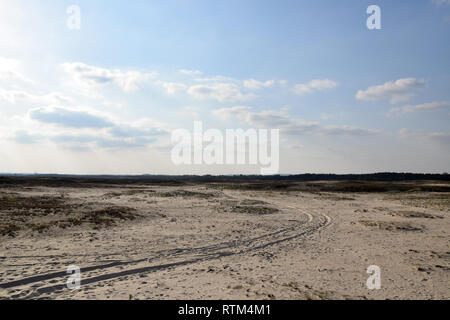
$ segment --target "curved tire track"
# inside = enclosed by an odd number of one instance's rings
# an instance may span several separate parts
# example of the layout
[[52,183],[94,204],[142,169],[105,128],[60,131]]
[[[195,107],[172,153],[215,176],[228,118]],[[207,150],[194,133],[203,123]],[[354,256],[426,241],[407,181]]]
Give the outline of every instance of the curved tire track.
[[[212,245],[186,249],[184,248],[178,248],[153,252],[153,257],[144,257],[129,261],[115,261],[111,263],[81,268],[82,276],[81,285],[90,284],[131,275],[143,274],[176,267],[187,265],[210,260],[214,260],[222,257],[245,254],[296,239],[310,235],[330,225],[332,221],[330,217],[326,215],[312,211],[312,214],[302,209],[290,206],[285,206],[287,209],[299,211],[309,219],[298,221],[292,226],[259,236],[247,239],[228,241]],[[40,296],[66,289],[66,280],[69,275],[65,272],[54,272],[54,273],[39,275],[9,282],[0,284],[0,288],[5,289],[23,286],[28,284],[44,282],[43,286],[36,286],[31,289],[26,289],[11,297],[15,299],[31,299],[40,297]],[[168,263],[147,266],[137,267],[125,270],[90,276],[89,278],[85,278],[86,275],[94,271],[107,269],[116,267],[136,265],[162,259],[165,261],[176,260]],[[45,282],[50,280],[62,278],[61,284],[46,286]]]

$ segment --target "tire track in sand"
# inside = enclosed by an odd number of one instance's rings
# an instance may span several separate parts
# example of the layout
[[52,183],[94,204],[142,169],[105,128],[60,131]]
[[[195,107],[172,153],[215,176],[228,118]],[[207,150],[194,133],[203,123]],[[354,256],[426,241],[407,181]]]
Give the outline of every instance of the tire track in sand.
[[[304,209],[291,206],[285,206],[285,208],[298,211],[303,215],[307,217],[307,220],[302,220],[289,227],[248,239],[229,241],[217,244],[188,249],[173,249],[156,252],[156,256],[150,257],[144,257],[129,261],[118,261],[112,263],[81,268],[82,276],[81,285],[92,284],[108,280],[113,279],[140,274],[144,274],[177,267],[216,259],[229,256],[241,255],[260,250],[302,237],[310,235],[328,226],[332,223],[332,219],[327,215],[313,211],[308,212]],[[68,276],[67,272],[56,272],[49,274],[45,274],[0,284],[0,288],[5,289],[23,286],[33,283],[39,283],[43,282],[43,286],[35,286],[32,288],[27,288],[12,296],[13,299],[32,299],[40,297],[44,295],[64,290],[68,290],[65,282]],[[147,264],[151,261],[164,259],[166,263],[147,266],[134,267],[130,269],[89,276],[90,272],[118,267]],[[47,285],[45,281],[62,278],[61,284],[53,285]],[[176,260],[168,263],[167,260]]]

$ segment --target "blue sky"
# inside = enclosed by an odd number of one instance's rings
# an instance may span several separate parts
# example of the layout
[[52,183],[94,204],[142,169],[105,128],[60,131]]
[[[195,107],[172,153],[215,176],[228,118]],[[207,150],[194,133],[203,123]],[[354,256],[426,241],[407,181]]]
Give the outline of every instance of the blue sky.
[[[450,40],[450,1],[440,0],[392,1],[264,1],[258,0],[192,1],[96,1],[78,0],[37,2],[32,0],[0,1],[0,172],[115,173],[197,173],[255,173],[259,169],[251,166],[175,166],[170,163],[170,132],[178,128],[192,129],[194,120],[201,120],[208,128],[279,128],[281,132],[281,173],[407,171],[434,172],[450,171]],[[368,30],[366,8],[374,3],[381,8],[381,30]],[[81,10],[81,30],[69,30],[67,8],[76,4]]]

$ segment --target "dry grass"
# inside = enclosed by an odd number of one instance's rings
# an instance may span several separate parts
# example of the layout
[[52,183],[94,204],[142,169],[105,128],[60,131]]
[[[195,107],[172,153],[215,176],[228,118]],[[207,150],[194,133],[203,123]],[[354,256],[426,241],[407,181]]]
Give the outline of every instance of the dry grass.
[[413,193],[411,194],[403,194],[391,195],[384,197],[388,200],[399,200],[402,204],[418,208],[432,209],[441,211],[446,212],[450,212],[450,193]]
[[405,222],[398,222],[378,221],[360,220],[359,223],[367,227],[369,227],[382,230],[391,231],[422,231],[426,228],[425,227],[418,225],[412,224]]
[[432,215],[427,213],[412,211],[394,211],[396,212],[391,212],[390,215],[395,216],[403,217],[408,218],[420,218],[433,219],[438,218],[442,219],[444,217]]
[[118,191],[108,192],[103,195],[103,198],[119,198],[122,196],[133,196],[147,194],[155,194],[155,192],[154,190],[144,189],[134,189],[136,190],[132,190]]
[[32,197],[28,197],[12,194],[13,195],[7,194],[9,195],[2,195],[0,198],[0,210],[3,212],[13,212],[17,215],[36,215],[43,216],[57,212],[62,210],[66,210],[71,207],[66,201],[63,196],[48,196]]
[[263,205],[268,205],[268,203],[264,201],[258,200],[248,199],[240,201],[240,204],[246,206]]
[[233,206],[230,210],[234,213],[246,214],[263,215],[275,214],[280,212],[280,210],[276,208],[264,206],[244,206],[241,205],[237,206]]
[[109,207],[91,212],[84,213],[82,217],[82,222],[86,221],[94,224],[97,226],[108,226],[113,225],[115,221],[120,220],[124,221],[125,220],[134,220],[140,216],[137,212],[137,210],[132,208],[119,206]]
[[0,236],[8,236],[13,237],[17,235],[19,231],[24,231],[28,230],[34,232],[42,233],[49,229],[54,228],[64,229],[85,224],[89,224],[97,229],[103,226],[112,226],[116,221],[133,220],[140,216],[135,209],[127,207],[109,206],[101,209],[102,204],[85,203],[62,196],[28,196],[2,193],[0,196]]
[[19,225],[18,224],[10,223],[1,223],[0,226],[0,236],[7,236],[14,237],[16,233],[17,232],[21,229]]
[[218,194],[208,193],[196,192],[184,190],[175,190],[175,191],[156,193],[155,196],[167,198],[176,197],[187,198],[208,199],[216,198]]

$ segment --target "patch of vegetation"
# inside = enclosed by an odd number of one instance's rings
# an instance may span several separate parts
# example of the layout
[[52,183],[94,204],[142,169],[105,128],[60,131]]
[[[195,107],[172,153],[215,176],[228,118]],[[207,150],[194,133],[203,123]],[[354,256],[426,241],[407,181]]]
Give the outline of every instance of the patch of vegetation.
[[123,191],[123,195],[131,196],[136,195],[146,194],[150,193],[151,194],[156,192],[157,191],[146,189],[137,189],[135,190],[128,190],[124,192]]
[[9,212],[13,211],[16,215],[35,215],[44,216],[58,211],[65,210],[72,206],[69,206],[64,198],[60,196],[36,196],[28,197],[16,195],[2,195],[0,198],[0,210],[3,212]]
[[133,190],[118,191],[108,192],[103,195],[104,198],[118,198],[122,196],[131,196],[147,194],[152,194],[156,192],[154,190],[142,189],[131,189]]
[[387,200],[399,200],[402,204],[414,207],[421,208],[430,208],[436,210],[443,211],[447,212],[450,211],[450,193],[415,193],[411,194],[402,194],[385,196]]
[[87,221],[92,223],[96,225],[104,225],[109,226],[113,224],[117,220],[133,220],[140,216],[137,212],[137,210],[132,208],[126,207],[115,206],[113,207],[109,207],[102,209],[96,210],[92,212],[85,213],[81,218],[81,222]]
[[12,223],[7,223],[5,224],[0,224],[0,235],[3,236],[8,236],[13,237],[15,236],[17,231],[18,231],[22,228],[19,227],[19,225]]
[[231,211],[235,213],[247,214],[260,215],[264,215],[275,214],[280,212],[280,210],[276,208],[264,206],[247,206],[240,205],[236,206],[232,206]]
[[440,218],[442,219],[443,217],[421,212],[411,211],[397,211],[389,213],[394,216],[398,216],[408,218],[424,218],[431,219]]
[[206,193],[196,192],[184,190],[176,190],[174,191],[164,192],[156,194],[156,196],[164,197],[168,198],[172,197],[193,198],[205,199],[209,199],[217,197],[217,195],[212,193]]
[[56,223],[51,221],[37,223],[32,220],[41,219],[48,216],[59,216],[64,215],[71,211],[75,206],[67,203],[65,197],[60,195],[56,196],[50,196],[46,195],[42,196],[32,196],[28,197],[17,194],[8,194],[2,193],[0,196],[0,235],[13,237],[21,230],[30,230],[40,232],[42,232]]
[[47,230],[56,225],[57,223],[57,221],[50,221],[52,222],[42,223],[34,223],[36,224],[31,223],[27,224],[27,227],[33,231],[35,232],[42,233]]
[[45,195],[41,196],[25,196],[23,195],[0,193],[0,236],[16,236],[19,231],[29,231],[41,233],[51,228],[57,228],[64,229],[85,224],[90,224],[97,228],[113,225],[116,221],[133,220],[140,216],[135,209],[127,207],[115,206],[110,206],[103,208],[99,207],[99,203],[87,203],[73,199],[69,199],[62,195],[52,196]]
[[355,198],[351,197],[344,196],[331,193],[319,193],[317,194],[321,197],[316,198],[322,200],[341,201],[352,201],[356,200]]
[[122,196],[123,194],[123,193],[115,191],[113,192],[108,192],[106,193],[101,197],[109,199],[112,198],[118,198]]
[[267,205],[268,203],[264,201],[258,200],[249,199],[245,199],[240,202],[240,204],[245,206],[260,205]]
[[377,229],[389,231],[422,231],[426,228],[425,227],[408,223],[404,222],[396,222],[380,221],[376,221],[363,220],[359,221],[359,223],[367,227],[375,228]]

